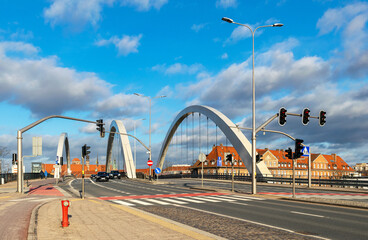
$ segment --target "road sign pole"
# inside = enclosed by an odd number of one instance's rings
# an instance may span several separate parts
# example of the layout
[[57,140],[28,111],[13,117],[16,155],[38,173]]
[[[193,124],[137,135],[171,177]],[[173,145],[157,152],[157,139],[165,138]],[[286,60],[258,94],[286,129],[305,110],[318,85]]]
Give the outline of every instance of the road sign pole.
[[85,187],[84,182],[85,184],[84,179],[84,158],[82,155],[82,199],[86,198],[85,197]]
[[201,173],[202,179],[201,177],[202,187],[203,189],[203,161],[202,164],[202,169]]
[[234,192],[234,164],[232,161],[232,192]]
[[293,159],[293,186],[292,193],[292,197],[295,198],[295,167],[296,159]]

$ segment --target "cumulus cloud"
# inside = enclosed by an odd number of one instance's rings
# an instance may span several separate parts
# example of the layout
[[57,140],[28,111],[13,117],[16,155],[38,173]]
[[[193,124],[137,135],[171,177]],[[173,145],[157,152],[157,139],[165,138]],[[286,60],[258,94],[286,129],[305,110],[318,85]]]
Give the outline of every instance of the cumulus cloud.
[[112,118],[113,117],[120,117],[118,118],[130,117],[134,115],[140,114],[144,112],[148,112],[148,108],[147,99],[130,94],[119,93],[111,96],[97,103],[95,108],[97,113],[104,116]]
[[52,4],[47,8],[44,9],[44,16],[47,22],[53,26],[58,25],[66,25],[77,31],[81,30],[85,25],[90,24],[94,26],[98,23],[101,17],[101,12],[104,4],[110,5],[116,0],[52,0]]
[[119,2],[121,6],[130,6],[134,7],[139,11],[147,11],[153,8],[158,10],[169,1],[167,0],[51,0],[51,4],[49,7],[45,8],[43,14],[46,22],[51,24],[51,26],[60,25],[64,25],[68,26],[71,30],[75,31],[79,31],[83,29],[86,25],[96,26],[101,19],[101,13],[105,5],[110,7]]
[[237,0],[217,0],[216,3],[216,7],[221,8],[233,8],[237,7]]
[[132,36],[124,35],[121,39],[116,36],[114,36],[109,39],[103,39],[96,42],[97,47],[98,46],[106,46],[112,44],[117,48],[119,56],[120,55],[126,56],[131,53],[136,53],[138,52],[138,48],[140,44],[140,39],[142,38],[142,34],[137,35],[139,36]]
[[195,74],[199,72],[204,69],[203,65],[199,64],[195,64],[189,65],[178,63],[176,63],[169,66],[166,66],[166,64],[158,65],[153,66],[152,69],[154,71],[162,72],[167,75],[180,74]]
[[[147,110],[145,99],[138,98],[132,95],[120,94],[113,95],[111,91],[112,85],[101,79],[95,73],[89,72],[78,72],[77,70],[65,67],[61,67],[56,57],[52,57],[44,58],[37,56],[38,48],[28,43],[16,42],[0,42],[0,83],[2,87],[0,89],[0,101],[7,101],[8,103],[18,105],[30,110],[33,115],[38,117],[48,115],[61,114],[67,111],[81,111],[92,112],[93,116],[101,116],[120,117],[126,115],[130,116]],[[22,59],[9,57],[8,54],[15,51],[25,54],[23,55],[31,54],[31,57],[23,57]]]
[[164,5],[168,3],[168,0],[121,0],[121,5],[126,6],[131,6],[137,8],[138,11],[147,11],[151,9],[152,8],[154,8],[158,10]]
[[339,64],[339,68],[337,68],[335,73],[337,77],[342,76],[346,76],[358,79],[364,78],[368,73],[368,29],[367,25],[368,19],[368,3],[364,2],[357,2],[341,8],[336,8],[327,10],[322,17],[318,20],[317,27],[320,31],[321,35],[330,33],[335,30],[337,34],[341,31],[343,51],[338,51],[333,61],[337,62]]

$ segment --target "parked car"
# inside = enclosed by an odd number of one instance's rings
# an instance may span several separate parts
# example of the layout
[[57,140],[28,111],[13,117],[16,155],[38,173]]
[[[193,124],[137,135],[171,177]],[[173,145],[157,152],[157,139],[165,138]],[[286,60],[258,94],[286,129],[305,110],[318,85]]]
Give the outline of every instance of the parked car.
[[96,174],[93,174],[89,177],[92,179],[96,178]]
[[114,170],[110,172],[110,178],[114,179],[115,177],[119,179],[121,179],[121,173],[119,171],[115,170]]
[[106,172],[98,172],[98,174],[96,176],[96,182],[101,181],[109,181],[109,174]]

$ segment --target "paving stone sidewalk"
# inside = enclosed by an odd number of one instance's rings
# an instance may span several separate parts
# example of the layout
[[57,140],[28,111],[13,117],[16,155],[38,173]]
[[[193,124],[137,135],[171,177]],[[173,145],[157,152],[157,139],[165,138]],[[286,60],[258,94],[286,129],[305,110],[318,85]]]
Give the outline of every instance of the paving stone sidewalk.
[[45,203],[34,210],[32,216],[31,222],[28,233],[28,239],[111,239],[127,239],[131,240],[138,239],[171,239],[175,240],[184,239],[221,239],[221,238],[211,234],[147,213],[140,210],[118,205],[95,199],[70,199],[71,205],[69,212],[70,217],[69,219],[70,223],[69,227],[61,228],[62,209],[60,200],[55,200]]

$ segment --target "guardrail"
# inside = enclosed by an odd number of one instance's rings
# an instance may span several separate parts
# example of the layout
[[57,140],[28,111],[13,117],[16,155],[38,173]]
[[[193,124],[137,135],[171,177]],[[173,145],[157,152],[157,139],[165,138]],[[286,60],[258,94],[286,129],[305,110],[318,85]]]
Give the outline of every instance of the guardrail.
[[[16,181],[17,179],[17,174],[9,173],[1,173],[0,176],[0,180],[3,179],[4,179],[4,184],[12,181]],[[24,180],[38,179],[41,178],[40,174],[38,173],[24,173]],[[1,180],[0,183],[1,185]]]
[[[368,178],[348,178],[334,179],[312,178],[311,183],[316,186],[347,187],[364,188],[368,188]],[[261,182],[279,184],[292,184],[292,176],[284,177],[270,177],[256,176],[257,182]],[[158,179],[173,178],[201,178],[201,174],[172,174],[168,175],[160,175]],[[203,177],[207,179],[227,180],[231,181],[232,176],[228,174],[204,174]],[[244,181],[251,182],[251,175],[239,174],[241,175],[234,175],[234,181]],[[308,185],[308,178],[296,177],[294,182],[298,185]]]

